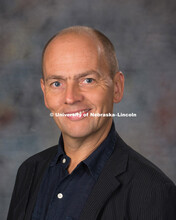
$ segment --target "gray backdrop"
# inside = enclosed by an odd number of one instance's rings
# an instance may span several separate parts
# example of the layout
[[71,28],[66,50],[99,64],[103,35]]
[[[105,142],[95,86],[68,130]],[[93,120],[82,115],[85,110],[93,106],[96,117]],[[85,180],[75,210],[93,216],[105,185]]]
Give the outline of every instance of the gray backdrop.
[[158,1],[150,0],[81,0],[13,0],[0,0],[0,111],[0,219],[5,220],[17,169],[21,162],[33,154],[57,143],[59,135],[59,131],[49,115],[49,111],[45,109],[39,82],[41,74],[41,52],[44,45],[49,38],[61,29],[73,25],[87,25],[98,29],[104,33],[111,39],[115,46],[120,65],[120,69],[124,72],[126,80],[124,97],[121,103],[115,106],[114,112],[137,113],[137,118],[115,118],[116,127],[118,132],[127,143],[158,166],[176,183],[176,176],[175,168],[176,163],[175,130],[174,126],[176,121],[175,112],[175,99],[176,41],[176,13],[176,1],[162,0]]

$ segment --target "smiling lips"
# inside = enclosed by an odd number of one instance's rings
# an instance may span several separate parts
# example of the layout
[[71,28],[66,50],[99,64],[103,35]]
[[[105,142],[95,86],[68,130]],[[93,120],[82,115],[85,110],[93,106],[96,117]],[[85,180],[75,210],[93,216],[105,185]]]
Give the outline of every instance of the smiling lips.
[[83,110],[79,110],[77,111],[64,113],[68,119],[69,118],[71,120],[80,120],[86,117],[88,112],[92,109],[85,109]]

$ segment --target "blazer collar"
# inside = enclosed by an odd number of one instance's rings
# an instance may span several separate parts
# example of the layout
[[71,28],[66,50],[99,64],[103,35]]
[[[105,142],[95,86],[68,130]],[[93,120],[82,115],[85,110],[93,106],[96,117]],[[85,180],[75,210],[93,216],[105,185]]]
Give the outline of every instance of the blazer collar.
[[123,149],[125,144],[118,134],[117,135],[117,139],[114,151],[104,168],[97,181],[90,195],[89,196],[87,201],[82,211],[80,216],[80,220],[94,220],[96,219],[98,214],[102,207],[115,190],[117,190],[121,184],[119,180],[118,179],[119,176],[126,171],[128,159],[128,153]]

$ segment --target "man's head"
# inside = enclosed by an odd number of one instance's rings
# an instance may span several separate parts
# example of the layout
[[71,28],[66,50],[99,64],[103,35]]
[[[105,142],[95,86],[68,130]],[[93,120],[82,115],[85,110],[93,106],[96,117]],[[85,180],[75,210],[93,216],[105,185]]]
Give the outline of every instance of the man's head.
[[[103,133],[110,128],[112,122],[112,118],[104,117],[90,117],[91,113],[112,113],[113,109],[113,102],[118,103],[121,99],[123,94],[124,80],[123,74],[119,71],[114,49],[111,43],[104,35],[97,31],[87,27],[72,27],[62,31],[51,39],[44,50],[43,57],[43,79],[41,79],[41,86],[44,94],[45,104],[48,109],[55,114],[56,113],[68,115],[65,117],[54,117],[56,123],[62,132],[63,136],[68,136],[74,138],[84,138],[99,132]],[[84,117],[87,112],[89,117]],[[75,114],[74,116],[69,116],[69,114]],[[79,117],[75,115],[79,113]]]

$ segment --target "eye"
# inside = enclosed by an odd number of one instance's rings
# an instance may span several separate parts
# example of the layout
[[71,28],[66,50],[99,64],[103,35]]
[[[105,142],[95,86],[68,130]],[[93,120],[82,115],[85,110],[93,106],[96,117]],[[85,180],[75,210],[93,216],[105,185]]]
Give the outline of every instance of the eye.
[[95,80],[91,78],[86,78],[84,81],[84,83],[90,84],[91,83]]
[[51,84],[51,85],[55,87],[60,87],[61,85],[61,83],[57,81],[56,81]]

